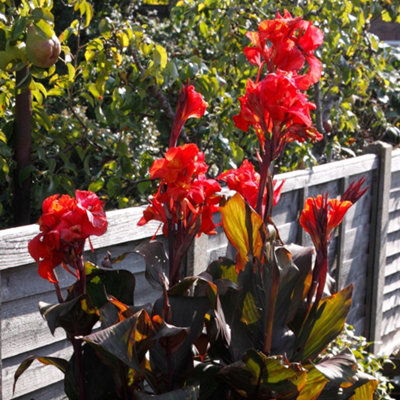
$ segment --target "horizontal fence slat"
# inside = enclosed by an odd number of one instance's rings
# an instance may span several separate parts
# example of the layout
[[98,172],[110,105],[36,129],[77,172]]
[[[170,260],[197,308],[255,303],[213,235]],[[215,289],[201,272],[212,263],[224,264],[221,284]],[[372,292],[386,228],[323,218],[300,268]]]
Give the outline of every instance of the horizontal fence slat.
[[389,217],[388,234],[395,232],[400,230],[400,208],[399,210],[393,211],[389,213]]
[[334,162],[327,164],[317,166],[308,170],[301,170],[284,173],[274,176],[278,180],[287,179],[281,192],[285,192],[302,189],[304,187],[314,186],[346,177],[365,173],[378,167],[378,156],[374,154],[367,154],[362,156]]
[[[27,356],[34,354],[34,355],[58,357],[63,358],[68,360],[72,354],[72,348],[61,342],[26,353],[9,359],[3,360],[2,377],[2,389],[3,399],[13,399],[12,392],[15,372],[21,362],[25,360]],[[53,366],[46,366],[36,360],[24,373],[19,379],[16,386],[15,397],[22,396],[37,390],[45,388],[53,383],[61,381],[64,377],[63,373]],[[31,395],[30,399],[34,398]]]
[[[382,335],[386,335],[392,332],[396,331],[400,329],[400,304],[396,307],[392,308],[389,310],[383,313],[382,320]],[[398,342],[396,346],[399,346]]]
[[386,261],[385,272],[385,276],[389,276],[393,274],[400,273],[400,250],[398,253],[390,257],[387,257]]
[[400,171],[400,149],[395,149],[397,150],[393,150],[392,155],[392,160],[391,171],[394,172]]
[[[91,240],[94,248],[102,248],[127,242],[129,240],[134,241],[152,237],[158,228],[159,223],[152,221],[143,226],[136,226],[143,214],[144,207],[135,207],[119,210],[109,211],[106,213],[109,224],[106,234],[99,236],[91,236]],[[31,264],[33,260],[27,250],[28,243],[33,237],[39,233],[39,226],[36,224],[26,226],[8,229],[0,231],[0,270],[26,264]],[[89,250],[89,242],[84,249]]]

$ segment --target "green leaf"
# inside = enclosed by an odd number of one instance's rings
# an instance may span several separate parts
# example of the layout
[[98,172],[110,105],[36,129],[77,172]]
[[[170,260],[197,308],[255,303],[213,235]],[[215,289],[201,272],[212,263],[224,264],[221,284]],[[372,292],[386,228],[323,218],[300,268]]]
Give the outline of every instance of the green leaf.
[[24,17],[18,16],[12,26],[11,32],[9,40],[12,42],[18,40],[20,35],[25,31],[27,24],[27,19]]
[[20,376],[27,370],[35,359],[45,365],[52,365],[56,367],[65,374],[68,366],[68,361],[64,359],[55,357],[46,357],[31,355],[26,358],[19,366],[15,372],[14,377],[13,392],[15,392],[16,383]]
[[312,359],[325,349],[330,342],[342,331],[348,313],[351,305],[351,298],[353,289],[353,285],[349,285],[341,291],[328,297],[322,298],[316,310],[313,306],[304,322],[296,340],[295,347],[296,351],[291,360],[298,361]]
[[44,20],[40,20],[34,23],[38,33],[45,38],[52,38],[55,34],[53,27],[48,23]]
[[287,399],[295,399],[300,394],[306,383],[307,377],[307,371],[300,364],[287,362],[283,356],[272,356],[268,357],[261,352],[257,352],[254,350],[249,350],[242,356],[242,361],[231,364],[221,369],[220,374],[229,385],[232,388],[242,396],[248,398],[255,398],[266,399],[270,398]]
[[[134,305],[135,276],[130,271],[124,270],[117,270],[105,268],[101,268],[89,262],[85,262],[86,278],[87,285],[86,290],[94,307],[99,309],[108,302],[106,297],[106,293],[113,296],[122,302],[129,305]],[[78,290],[78,283],[69,288],[72,294]]]
[[104,179],[102,178],[99,179],[89,184],[88,190],[93,192],[97,192],[103,188],[104,184]]
[[49,22],[54,22],[54,17],[50,10],[47,8],[35,8],[32,12],[32,16],[35,22],[36,22],[42,19]]
[[166,50],[163,46],[160,45],[156,45],[154,49],[154,62],[161,70],[165,69],[166,66],[168,61],[168,56]]

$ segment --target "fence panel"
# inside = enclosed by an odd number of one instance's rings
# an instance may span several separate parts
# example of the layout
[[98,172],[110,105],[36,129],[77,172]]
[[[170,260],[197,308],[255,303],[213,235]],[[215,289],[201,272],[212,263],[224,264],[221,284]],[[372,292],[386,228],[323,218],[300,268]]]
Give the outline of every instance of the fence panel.
[[400,150],[393,151],[391,167],[391,179],[389,203],[389,211],[386,256],[385,277],[382,312],[383,310],[381,331],[382,339],[382,352],[387,353],[392,352],[394,343],[400,348]]
[[[359,334],[369,334],[371,322],[368,313],[372,308],[372,300],[367,294],[374,278],[371,273],[372,243],[374,242],[377,222],[374,210],[379,193],[378,184],[382,170],[381,155],[369,154],[363,156],[316,167],[309,171],[298,171],[277,175],[278,180],[285,179],[281,201],[274,209],[273,218],[278,227],[282,239],[286,242],[299,242],[305,245],[311,244],[310,238],[299,228],[298,217],[307,196],[328,192],[331,198],[341,193],[350,182],[365,174],[370,189],[360,201],[350,209],[341,227],[335,234],[330,246],[330,271],[336,278],[338,287],[342,288],[351,283],[355,285],[352,307],[349,318]],[[56,301],[51,285],[37,275],[37,269],[27,251],[27,242],[39,232],[37,224],[0,231],[1,311],[1,329],[2,391],[3,399],[11,399],[14,372],[21,361],[28,355],[33,354],[69,357],[72,351],[64,339],[62,330],[56,330],[54,337],[49,333],[47,325],[40,315],[37,306],[39,300],[51,303]],[[377,273],[384,271],[385,288],[375,287],[374,292],[377,297],[381,291],[381,302],[375,303],[375,312],[379,311],[379,303],[383,307],[383,318],[376,326],[380,326],[385,351],[390,351],[400,340],[400,309],[399,305],[400,285],[400,149],[392,153],[390,194],[387,201],[389,208],[386,263]],[[142,215],[143,207],[108,212],[109,229],[105,235],[92,238],[95,254],[87,252],[87,257],[99,265],[108,250],[115,256],[130,251],[141,241],[150,239],[158,227],[158,223],[149,223],[143,227],[137,227],[137,222]],[[14,399],[25,400],[63,399],[62,375],[55,368],[35,362],[19,380]],[[220,227],[216,236],[203,236],[196,240],[189,257],[193,272],[198,273],[205,269],[209,262],[226,254],[230,246]],[[127,269],[133,272],[136,278],[135,304],[142,304],[153,300],[158,294],[146,281],[144,275],[144,262],[138,255],[129,253],[122,262],[114,267]],[[72,282],[71,277],[60,268],[60,280],[64,288]]]

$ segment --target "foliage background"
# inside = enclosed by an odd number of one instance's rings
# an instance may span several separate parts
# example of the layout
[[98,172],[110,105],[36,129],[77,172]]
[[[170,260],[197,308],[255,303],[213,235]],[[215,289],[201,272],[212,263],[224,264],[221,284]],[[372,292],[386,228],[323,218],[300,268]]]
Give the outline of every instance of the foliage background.
[[160,156],[167,145],[179,87],[189,79],[209,103],[208,111],[201,120],[189,120],[181,140],[195,142],[206,154],[212,175],[240,164],[244,157],[255,153],[256,137],[235,129],[231,116],[239,112],[238,97],[243,94],[246,80],[256,74],[241,51],[249,43],[245,36],[246,31],[255,30],[260,20],[274,17],[278,9],[312,20],[324,31],[325,39],[319,55],[324,63],[321,82],[308,93],[318,106],[315,123],[326,139],[319,146],[293,144],[276,164],[277,171],[285,171],[358,154],[368,142],[381,138],[395,145],[400,141],[399,113],[400,109],[400,51],[382,43],[368,31],[371,21],[379,16],[388,21],[397,19],[400,7],[396,1],[350,0],[268,1],[263,0],[145,1],[101,1],[69,0],[65,3],[46,0],[20,1],[0,0],[0,54],[4,55],[25,41],[26,24],[34,18],[35,23],[55,31],[62,43],[62,54],[56,65],[48,70],[32,67],[24,85],[33,91],[33,121],[31,165],[15,177],[14,142],[15,72],[21,65],[16,56],[0,74],[0,228],[12,226],[13,183],[15,179],[30,179],[32,183],[30,222],[37,220],[43,199],[53,193],[73,193],[76,188],[93,190],[105,200],[108,209],[131,206],[144,202],[151,188],[147,173],[153,159]]

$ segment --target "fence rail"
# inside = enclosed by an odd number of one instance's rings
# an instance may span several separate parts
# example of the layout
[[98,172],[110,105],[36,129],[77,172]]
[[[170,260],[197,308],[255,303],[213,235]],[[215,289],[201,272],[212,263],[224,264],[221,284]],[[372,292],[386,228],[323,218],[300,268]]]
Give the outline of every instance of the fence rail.
[[[300,243],[306,245],[311,244],[309,237],[299,228],[298,217],[306,197],[328,191],[331,197],[338,196],[351,181],[364,175],[370,188],[366,195],[350,209],[343,223],[330,243],[330,271],[335,277],[339,289],[353,282],[355,286],[349,319],[357,331],[375,342],[374,350],[390,353],[400,342],[400,150],[393,151],[389,145],[378,144],[370,148],[371,153],[355,158],[319,166],[307,171],[298,171],[277,175],[278,180],[286,179],[280,201],[273,211],[273,218],[284,241]],[[36,266],[27,251],[27,244],[38,232],[37,224],[0,231],[1,315],[1,328],[0,332],[2,368],[0,398],[24,400],[52,400],[63,399],[62,374],[55,368],[35,362],[19,380],[13,398],[12,389],[15,370],[26,356],[33,354],[68,358],[73,352],[59,329],[54,336],[50,335],[47,325],[38,312],[37,304],[39,300],[54,304],[57,300],[51,285],[38,276]],[[100,263],[108,250],[115,256],[133,249],[136,244],[153,236],[158,226],[155,222],[138,228],[137,222],[141,218],[143,207],[106,212],[109,225],[106,235],[91,239],[96,253],[86,252],[87,257],[93,262]],[[209,262],[226,253],[228,242],[221,230],[217,235],[208,237],[204,235],[195,241],[190,256],[191,273],[198,273],[205,269]],[[136,277],[135,304],[143,304],[154,299],[159,294],[145,281],[143,260],[137,254],[130,254],[116,267],[130,270]],[[63,289],[72,283],[71,277],[60,269],[59,276]]]

